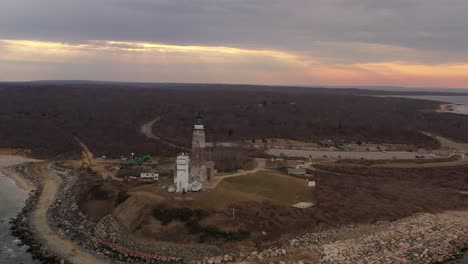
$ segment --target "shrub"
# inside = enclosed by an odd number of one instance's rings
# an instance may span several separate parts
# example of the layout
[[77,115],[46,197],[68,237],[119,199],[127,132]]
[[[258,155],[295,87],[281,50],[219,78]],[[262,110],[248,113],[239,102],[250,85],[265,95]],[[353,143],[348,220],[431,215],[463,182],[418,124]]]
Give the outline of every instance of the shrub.
[[201,219],[207,216],[209,212],[199,209],[194,210],[187,208],[169,208],[163,209],[157,208],[159,209],[155,209],[153,214],[155,218],[159,220],[164,225],[168,224],[174,220],[178,220],[183,222],[196,221]]
[[119,191],[118,195],[117,196],[116,201],[117,205],[121,204],[122,203],[130,197],[131,195],[130,196],[127,192],[123,191]]
[[240,241],[246,239],[251,235],[248,231],[242,230],[234,231],[230,231],[226,232],[215,226],[209,225],[205,227],[201,227],[198,223],[192,222],[186,224],[190,227],[190,232],[194,234],[200,234],[199,241],[201,243],[206,242],[210,238],[219,239],[223,239],[226,241]]

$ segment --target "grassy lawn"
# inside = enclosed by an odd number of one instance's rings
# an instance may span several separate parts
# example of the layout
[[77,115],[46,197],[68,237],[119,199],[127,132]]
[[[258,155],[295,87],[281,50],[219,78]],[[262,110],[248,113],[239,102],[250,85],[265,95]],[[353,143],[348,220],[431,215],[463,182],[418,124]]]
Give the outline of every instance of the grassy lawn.
[[210,192],[204,193],[196,199],[196,203],[205,208],[219,209],[227,206],[232,203],[240,201],[268,201],[283,205],[291,205],[300,201],[309,202],[313,201],[313,190],[306,187],[305,181],[275,172],[269,171],[262,171],[260,172],[226,179],[220,183],[216,189]]

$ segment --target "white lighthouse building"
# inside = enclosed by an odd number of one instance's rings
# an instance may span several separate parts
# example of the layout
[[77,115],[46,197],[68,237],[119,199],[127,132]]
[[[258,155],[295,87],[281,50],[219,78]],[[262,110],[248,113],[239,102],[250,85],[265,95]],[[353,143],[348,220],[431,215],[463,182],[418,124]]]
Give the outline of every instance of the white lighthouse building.
[[211,179],[207,174],[207,170],[206,161],[207,163],[206,155],[205,132],[202,118],[200,114],[198,114],[195,124],[193,128],[192,149],[192,157],[190,177],[190,181],[193,182],[197,181],[203,183]]
[[177,157],[176,162],[176,171],[174,181],[176,192],[185,192],[189,191],[189,178],[190,170],[189,172],[190,157],[183,153]]
[[215,172],[215,166],[213,161],[207,161],[206,151],[205,132],[201,115],[199,114],[196,119],[193,129],[192,148],[192,154],[190,158],[187,154],[183,153],[176,158],[176,168],[174,176],[174,187],[173,185],[170,190],[180,193],[180,192],[197,191],[201,190],[204,183],[213,179],[213,176]]

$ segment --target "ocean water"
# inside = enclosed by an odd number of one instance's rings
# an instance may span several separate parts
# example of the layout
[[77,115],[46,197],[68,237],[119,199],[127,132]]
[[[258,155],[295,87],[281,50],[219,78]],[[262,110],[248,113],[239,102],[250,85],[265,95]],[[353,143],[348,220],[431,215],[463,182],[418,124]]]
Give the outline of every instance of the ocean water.
[[21,242],[11,235],[10,230],[10,224],[8,223],[10,218],[14,218],[21,210],[27,197],[27,195],[25,191],[17,187],[13,180],[0,173],[0,264],[29,264],[36,263],[32,258],[30,254],[26,252],[26,247],[21,247],[17,244]]
[[400,97],[416,99],[420,99],[438,101],[446,102],[455,104],[459,104],[458,105],[454,107],[454,109],[453,113],[465,114],[468,115],[468,96],[394,96],[396,97]]

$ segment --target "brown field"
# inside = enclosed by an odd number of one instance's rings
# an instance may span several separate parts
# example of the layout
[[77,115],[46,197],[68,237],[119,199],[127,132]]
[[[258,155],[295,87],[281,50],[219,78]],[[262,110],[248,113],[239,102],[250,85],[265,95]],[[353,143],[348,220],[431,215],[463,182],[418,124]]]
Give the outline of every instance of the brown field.
[[[304,180],[269,171],[225,179],[212,191],[179,195],[167,193],[164,187],[172,184],[171,165],[178,150],[160,142],[146,138],[140,131],[141,125],[158,117],[162,119],[152,128],[163,140],[190,147],[191,131],[196,113],[201,111],[205,119],[208,141],[229,142],[280,139],[278,143],[286,146],[297,144],[313,145],[322,139],[408,145],[413,147],[438,148],[440,143],[419,131],[426,131],[442,135],[460,142],[468,142],[468,116],[434,112],[440,103],[410,99],[363,96],[367,91],[339,89],[335,90],[290,88],[285,93],[282,89],[235,86],[221,86],[141,87],[102,85],[87,86],[75,85],[47,85],[6,87],[0,86],[0,147],[32,150],[32,156],[65,160],[79,157],[81,150],[73,136],[79,137],[97,157],[104,155],[111,158],[135,152],[137,156],[148,153],[164,160],[161,165],[165,172],[159,183],[148,184],[135,181],[111,180],[116,174],[108,168],[119,164],[106,160],[96,159],[96,169],[105,177],[82,175],[74,191],[78,194],[80,209],[95,221],[109,214],[114,215],[135,238],[159,242],[198,244],[203,246],[224,244],[219,238],[200,240],[199,235],[192,233],[187,224],[177,219],[165,225],[155,217],[155,209],[165,210],[186,208],[204,210],[206,216],[197,220],[201,227],[215,226],[223,231],[247,230],[251,236],[235,246],[255,245],[259,247],[277,242],[281,239],[310,231],[317,231],[349,224],[390,221],[421,212],[434,212],[468,208],[468,166],[436,168],[389,168],[365,166],[358,161],[349,161],[353,166],[342,164],[324,164],[316,166],[317,188],[313,190],[306,188]],[[263,157],[262,149],[251,150],[247,153],[222,154],[223,149],[217,149],[218,163],[225,162],[223,170],[234,171],[251,163],[247,157]],[[317,205],[304,210],[293,208],[289,205],[302,201],[312,201]],[[295,163],[287,160],[278,164]],[[74,162],[73,167],[77,168],[80,163]],[[135,170],[121,173],[139,173]],[[233,156],[239,158],[232,162]]]
[[[202,225],[214,225],[224,230],[248,230],[251,234],[249,240],[259,246],[276,242],[280,239],[305,232],[321,230],[356,223],[371,223],[384,220],[391,221],[420,212],[440,212],[444,210],[463,209],[468,208],[467,191],[468,193],[468,166],[411,169],[322,165],[316,173],[318,180],[318,186],[314,192],[306,188],[303,180],[294,178],[274,172],[264,172],[225,179],[214,191],[187,194],[184,201],[174,200],[178,195],[166,193],[159,188],[171,181],[164,178],[165,183],[146,185],[132,186],[101,180],[101,184],[88,185],[81,206],[87,210],[102,206],[100,212],[113,213],[139,239],[180,243],[198,243],[197,237],[190,233],[183,223],[176,221],[164,226],[151,215],[154,208],[183,207],[208,210],[209,216],[201,221]],[[314,207],[303,210],[290,207],[291,204],[301,201],[313,201],[318,204]],[[120,205],[115,205],[116,190],[123,190],[132,196]],[[218,240],[203,242],[207,244],[218,244]]]

